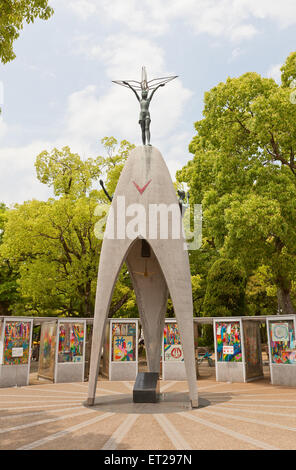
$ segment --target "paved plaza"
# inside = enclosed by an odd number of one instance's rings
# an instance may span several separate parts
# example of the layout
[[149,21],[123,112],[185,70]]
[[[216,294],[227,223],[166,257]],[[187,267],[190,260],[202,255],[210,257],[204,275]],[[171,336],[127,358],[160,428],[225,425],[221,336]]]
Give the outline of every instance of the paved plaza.
[[200,409],[190,410],[186,382],[161,381],[161,401],[156,404],[132,404],[133,382],[98,381],[96,405],[90,408],[86,406],[88,383],[55,384],[45,383],[24,387],[0,389],[0,449],[23,450],[117,450],[176,450],[192,449],[259,450],[296,449],[296,389],[271,385],[268,377],[259,381],[241,384],[235,383],[217,383],[213,376],[198,380],[200,403]]

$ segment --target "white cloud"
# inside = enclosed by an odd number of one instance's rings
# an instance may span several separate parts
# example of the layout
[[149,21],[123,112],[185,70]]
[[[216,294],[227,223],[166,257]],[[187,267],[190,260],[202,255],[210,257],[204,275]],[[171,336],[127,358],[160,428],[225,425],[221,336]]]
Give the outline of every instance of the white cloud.
[[189,152],[188,148],[189,144],[192,139],[192,135],[187,132],[183,132],[174,136],[173,140],[163,140],[160,145],[161,151],[164,157],[173,181],[175,181],[176,172],[182,168],[193,156]]
[[251,38],[257,34],[257,29],[251,24],[244,24],[232,28],[230,29],[229,34],[230,37],[233,42],[239,42],[246,39],[250,39]]
[[231,56],[229,60],[229,62],[233,61],[234,60],[238,57],[242,55],[243,53],[242,49],[240,48],[236,48],[232,50]]
[[[131,91],[110,82],[115,79],[140,79],[142,65],[147,65],[148,79],[159,76],[170,75],[179,72],[168,69],[164,47],[172,53],[169,41],[172,36],[167,35],[166,42],[159,40],[161,35],[174,33],[174,42],[185,28],[192,34],[206,34],[220,43],[222,38],[232,41],[232,60],[243,52],[241,42],[252,38],[261,31],[262,21],[272,21],[275,28],[286,28],[296,23],[296,4],[295,0],[204,0],[127,0],[51,0],[58,18],[59,10],[66,7],[71,29],[70,11],[83,21],[78,30],[77,21],[72,30],[72,45],[78,54],[82,54],[98,66],[98,82],[95,86],[87,82],[68,96],[64,122],[57,137],[48,141],[39,141],[16,148],[14,143],[0,150],[1,199],[9,202],[32,198],[47,198],[49,189],[38,182],[35,175],[34,161],[40,150],[69,145],[73,152],[77,152],[84,158],[98,153],[100,139],[106,135],[113,135],[119,139],[124,138],[141,145],[141,131],[138,123],[139,105]],[[186,122],[186,105],[194,94],[185,87],[181,80],[177,79],[155,93],[151,106],[151,143],[161,150],[174,180],[175,171],[183,166],[189,158],[188,146],[193,133],[183,133]],[[5,143],[13,133],[4,121],[0,119],[0,139]],[[274,63],[265,74],[280,81],[280,65]],[[94,21],[87,23],[89,19],[97,21],[97,32],[93,32]],[[53,109],[56,104],[52,99],[50,105]],[[56,101],[65,99],[60,95]],[[190,41],[196,41],[191,35]],[[27,128],[24,122],[25,133]]]
[[[83,37],[80,42],[79,53],[83,53],[89,58],[100,60],[105,73],[110,80],[110,87],[102,94],[100,89],[93,84],[69,95],[63,139],[68,142],[75,142],[75,147],[88,146],[92,142],[92,149],[101,137],[113,135],[119,139],[125,138],[137,145],[141,145],[141,131],[138,121],[140,108],[136,98],[130,90],[111,83],[112,79],[130,79],[141,80],[141,67],[147,63],[148,80],[156,77],[172,75],[173,72],[168,71],[166,67],[163,48],[146,38],[139,38],[133,34],[119,34],[108,36],[102,44],[97,44],[93,37]],[[194,94],[183,86],[182,81],[178,78],[156,92],[150,105],[151,121],[151,144],[158,146],[165,154],[172,177],[174,179],[176,170],[181,168],[186,162],[186,157],[181,164],[182,158],[187,152],[190,136],[178,133],[178,127],[184,115],[186,104]],[[175,137],[167,139],[171,134]]]
[[44,200],[48,198],[52,194],[49,188],[38,181],[36,177],[36,173],[34,165],[37,156],[42,150],[52,148],[49,142],[43,142],[39,141],[23,147],[0,148],[0,201],[10,204],[18,202],[21,203],[32,198]]
[[[95,40],[86,35],[81,39],[79,51],[100,62],[100,70],[105,72],[98,86],[90,84],[72,93],[68,97],[64,120],[59,132],[54,141],[42,142],[34,142],[29,146],[5,148],[0,151],[1,197],[4,201],[13,202],[34,197],[41,199],[48,196],[48,189],[37,181],[34,163],[37,155],[44,149],[50,150],[55,146],[59,148],[67,144],[84,159],[99,154],[100,138],[113,135],[120,140],[124,138],[137,145],[141,145],[141,131],[138,121],[140,108],[138,102],[130,90],[111,83],[111,79],[132,79],[141,80],[141,67],[147,63],[148,80],[159,76],[173,75],[166,68],[164,50],[147,38],[139,38],[135,35],[119,34],[107,37],[102,44],[97,44]],[[164,144],[170,134],[178,134],[178,125],[183,116],[186,104],[193,93],[184,87],[180,79],[176,79],[156,92],[150,107],[151,117],[151,143],[161,140],[166,156],[172,175],[179,167],[179,157]],[[0,122],[0,136],[6,132],[5,124]],[[102,83],[109,83],[109,87],[101,87]],[[178,155],[185,153],[179,147]]]
[[100,5],[100,10],[105,13],[105,15],[114,21],[125,23],[132,32],[157,35],[165,33],[168,29],[168,23],[165,18],[165,14],[169,17],[169,11],[166,11],[163,6],[166,5],[168,6],[167,2],[158,2],[158,6],[154,0],[146,1],[142,1],[140,5],[138,0],[114,0],[111,2],[107,0],[103,0],[95,3]]
[[100,20],[121,25],[126,28],[128,32],[138,33],[144,36],[150,35],[154,36],[163,35],[173,28],[175,22],[181,22],[192,29],[197,34],[204,33],[216,37],[224,37],[236,42],[251,38],[257,33],[257,29],[254,25],[255,20],[272,20],[280,29],[296,24],[296,0],[285,0],[281,2],[277,0],[164,0],[144,0],[140,2],[136,0],[111,0],[70,0],[58,0],[84,18],[96,15]]
[[97,9],[96,2],[95,2],[91,0],[76,0],[72,1],[66,0],[68,4],[68,6],[72,9],[74,13],[78,15],[81,19],[86,20],[95,13]]
[[82,54],[89,59],[100,60],[103,62],[105,72],[111,80],[118,79],[126,79],[138,77],[140,80],[141,67],[146,64],[150,66],[148,71],[150,75],[156,75],[164,72],[164,52],[162,48],[149,39],[143,38],[133,34],[124,34],[121,33],[109,35],[102,43],[98,43],[98,38],[91,36],[79,36],[75,38],[71,49],[77,54]]
[[4,85],[2,81],[0,81],[0,105],[1,107],[4,103]]
[[280,67],[281,69],[282,64],[275,64],[277,65],[272,65],[267,72],[266,75],[269,78],[273,78],[276,82],[280,84],[281,82],[281,72]]
[[[148,79],[172,75],[166,68],[163,49],[149,39],[139,38],[133,34],[118,34],[107,37],[102,44],[97,44],[93,37],[84,37],[80,43],[79,53],[83,53],[90,57],[101,61],[105,73],[110,80],[110,86],[104,95],[100,95],[96,86],[88,86],[81,90],[74,93],[69,97],[66,121],[66,134],[70,137],[80,136],[83,140],[98,139],[98,136],[111,135],[121,136],[133,142],[142,142],[139,138],[141,134],[138,122],[139,110],[139,104],[131,91],[115,84],[111,84],[111,80],[133,80],[141,81],[141,67],[147,63]],[[156,92],[151,105],[151,115],[152,121],[151,128],[154,138],[160,138],[167,135],[174,130],[182,116],[186,104],[193,92],[183,87],[181,80],[177,79]],[[153,112],[156,101],[157,112]]]
[[288,27],[296,23],[296,4],[294,0],[284,0],[280,1],[276,0],[239,0],[241,7],[247,12],[249,12],[249,15],[259,19],[271,19],[276,23],[282,28]]
[[[73,93],[69,98],[66,119],[66,128],[63,134],[64,141],[69,141],[94,142],[103,136],[108,135],[120,136],[136,143],[141,143],[140,134],[141,136],[140,127],[138,123],[139,109],[139,105],[132,92],[127,89],[114,85],[113,84],[105,95],[99,95],[95,86],[88,86],[83,90]],[[192,93],[183,87],[181,81],[177,80],[173,83],[169,84],[156,93],[151,104],[151,130],[153,139],[162,138],[173,132],[184,110],[185,105]],[[153,112],[153,107],[155,101],[155,112]]]
[[95,86],[89,85],[84,89],[76,92],[71,95],[68,100],[68,106],[66,116],[66,127],[63,134],[65,141],[77,142],[93,142],[106,135],[112,135],[116,136],[121,135],[130,136],[134,137],[132,116],[136,119],[136,104],[130,96],[127,90],[120,89],[114,85],[105,95],[100,95]]
[[8,126],[7,125],[3,119],[3,117],[0,117],[0,142],[2,138],[6,135],[8,130]]

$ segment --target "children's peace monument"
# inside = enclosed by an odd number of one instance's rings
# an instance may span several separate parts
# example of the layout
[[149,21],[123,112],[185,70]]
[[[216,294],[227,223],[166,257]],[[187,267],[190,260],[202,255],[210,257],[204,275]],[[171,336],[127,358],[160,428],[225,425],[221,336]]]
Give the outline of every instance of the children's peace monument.
[[[141,128],[143,145],[132,150],[123,169],[114,194],[106,224],[99,265],[93,330],[88,395],[88,405],[97,404],[95,398],[104,333],[115,283],[124,262],[127,266],[134,288],[144,336],[149,373],[160,373],[161,346],[168,298],[170,294],[179,328],[184,354],[184,360],[189,389],[189,394],[192,407],[198,407],[198,396],[196,378],[193,326],[193,312],[191,279],[188,255],[182,227],[182,215],[175,189],[165,162],[159,150],[150,144],[150,115],[149,106],[154,93],[175,77],[166,77],[148,81],[146,71],[143,66],[141,82],[131,81],[119,81],[115,82],[133,91],[140,105],[139,123]],[[127,214],[131,216],[138,210],[137,231],[132,230],[127,219],[120,216],[124,206]],[[120,222],[123,218],[125,227]]]

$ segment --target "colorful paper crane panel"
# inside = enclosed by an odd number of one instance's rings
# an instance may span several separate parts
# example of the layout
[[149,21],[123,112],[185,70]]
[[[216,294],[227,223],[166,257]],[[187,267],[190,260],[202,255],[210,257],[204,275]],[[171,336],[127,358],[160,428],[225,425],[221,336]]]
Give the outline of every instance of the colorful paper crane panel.
[[240,326],[240,322],[217,322],[216,325],[217,356],[217,360],[221,362],[242,362],[241,335]]
[[59,330],[59,341],[58,358],[58,362],[82,362],[83,358],[84,332],[84,323],[77,323],[66,322],[60,323]]
[[296,364],[296,353],[295,334],[294,325],[292,320],[284,321],[274,321],[270,322],[270,342],[272,362],[279,364]]
[[112,361],[116,362],[131,361],[136,361],[136,343],[137,345],[136,336],[136,324],[132,323],[122,322],[112,324]]
[[30,322],[14,321],[9,321],[5,323],[4,340],[4,365],[11,365],[28,364],[30,351],[31,324]]
[[177,323],[171,322],[173,323],[166,323],[164,330],[164,361],[184,361],[183,350]]
[[134,359],[134,337],[132,336],[119,336],[115,335],[113,339],[113,346],[114,356],[113,360],[116,362],[127,361],[133,361]]

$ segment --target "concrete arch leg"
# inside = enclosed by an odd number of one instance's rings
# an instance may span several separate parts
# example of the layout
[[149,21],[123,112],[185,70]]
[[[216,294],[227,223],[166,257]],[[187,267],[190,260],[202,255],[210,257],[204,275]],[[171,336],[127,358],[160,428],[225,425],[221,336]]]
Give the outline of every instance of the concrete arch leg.
[[95,400],[96,388],[98,378],[102,347],[104,334],[114,287],[118,277],[121,268],[125,260],[128,251],[133,246],[131,240],[123,240],[121,244],[114,243],[114,240],[104,240],[101,253],[98,277],[93,329],[93,336],[91,353],[88,394],[88,405],[93,405]]
[[[168,289],[161,269],[157,259],[151,247],[150,258],[143,258],[141,255],[142,239],[138,239],[129,252],[126,261],[132,281],[136,296],[141,322],[143,329],[146,351],[149,372],[160,372],[160,364],[162,340],[168,296]],[[144,274],[146,268],[146,277]]]
[[194,344],[193,315],[192,293],[190,272],[187,252],[183,248],[183,243],[179,240],[166,240],[166,248],[164,251],[159,243],[154,243],[151,239],[151,244],[162,270],[172,300],[177,321],[184,353],[184,358],[185,366],[189,388],[189,394],[191,402],[193,408],[198,407],[198,399]]

